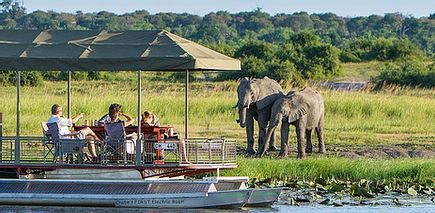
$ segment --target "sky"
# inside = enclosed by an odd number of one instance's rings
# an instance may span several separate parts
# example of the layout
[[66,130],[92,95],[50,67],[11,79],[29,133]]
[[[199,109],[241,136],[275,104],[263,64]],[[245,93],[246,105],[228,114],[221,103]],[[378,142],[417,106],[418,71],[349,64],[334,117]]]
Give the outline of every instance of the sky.
[[36,10],[63,12],[75,13],[76,11],[93,12],[106,11],[121,14],[132,12],[139,10],[146,10],[153,14],[161,12],[188,13],[203,16],[211,12],[222,11],[226,11],[233,13],[247,11],[251,11],[257,8],[262,8],[262,11],[266,12],[272,15],[279,13],[291,13],[303,11],[310,13],[320,13],[331,12],[341,16],[349,17],[362,16],[366,16],[374,14],[381,15],[388,13],[398,12],[416,17],[428,16],[432,13],[435,13],[435,0],[17,0],[22,3],[29,13]]

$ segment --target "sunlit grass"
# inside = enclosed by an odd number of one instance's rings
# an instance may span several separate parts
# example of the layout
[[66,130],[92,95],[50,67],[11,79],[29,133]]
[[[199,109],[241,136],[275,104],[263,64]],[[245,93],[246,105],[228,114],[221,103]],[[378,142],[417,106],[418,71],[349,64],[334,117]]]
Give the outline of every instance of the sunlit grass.
[[[426,89],[388,88],[381,92],[360,91],[356,92],[343,92],[320,90],[325,100],[326,117],[325,132],[326,145],[331,144],[343,144],[365,146],[369,145],[410,143],[414,145],[434,146],[435,140],[435,90]],[[189,120],[190,136],[236,138],[241,145],[245,140],[245,130],[239,127],[235,121],[237,117],[237,111],[234,107],[237,101],[237,96],[236,92],[237,82],[197,82],[192,84],[189,96]],[[72,115],[83,111],[86,115],[84,119],[92,120],[98,119],[107,112],[108,105],[115,102],[120,103],[124,112],[137,118],[137,99],[136,82],[133,74],[126,74],[123,80],[112,82],[98,81],[72,82]],[[184,85],[180,83],[159,81],[154,81],[144,77],[142,95],[142,111],[150,110],[158,115],[162,124],[173,124],[177,132],[183,135],[184,127]],[[53,103],[63,104],[66,114],[66,82],[45,82],[41,87],[22,87],[21,95],[21,135],[41,135],[40,121],[46,121],[50,114],[50,108]],[[15,102],[16,92],[14,86],[9,86],[0,88],[0,110],[4,115],[3,135],[15,135],[16,106]],[[295,136],[292,130],[290,141],[294,141]],[[296,145],[291,142],[290,146]]]
[[344,158],[318,157],[312,157],[304,160],[290,159],[272,159],[264,158],[260,159],[246,158],[238,158],[238,169],[223,171],[223,175],[234,176],[248,176],[252,179],[254,178],[258,180],[271,179],[276,181],[281,180],[281,181],[294,179],[299,180],[309,180],[313,181],[316,178],[334,178],[344,180],[358,181],[362,179],[366,179],[372,181],[394,180],[420,182],[431,182],[435,176],[435,159],[404,159],[382,160],[371,159],[355,160]]

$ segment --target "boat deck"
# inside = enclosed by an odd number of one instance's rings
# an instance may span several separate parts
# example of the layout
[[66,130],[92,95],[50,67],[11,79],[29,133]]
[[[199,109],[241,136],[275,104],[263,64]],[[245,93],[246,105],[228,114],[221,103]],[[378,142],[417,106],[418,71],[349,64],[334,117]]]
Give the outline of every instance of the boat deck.
[[[143,151],[138,161],[135,155],[127,154],[120,156],[115,156],[108,152],[100,151],[101,157],[97,162],[89,161],[83,154],[83,148],[73,147],[78,143],[71,143],[73,146],[64,147],[60,144],[54,144],[43,137],[20,137],[18,141],[20,149],[16,149],[17,137],[2,137],[1,140],[2,147],[0,155],[0,177],[15,172],[17,178],[21,175],[38,174],[43,174],[49,171],[64,169],[70,169],[93,170],[97,171],[106,170],[136,170],[140,172],[142,178],[159,177],[172,177],[184,175],[192,175],[217,171],[221,169],[236,168],[236,144],[234,140],[220,139],[191,139],[183,141],[183,146],[179,141],[155,142],[146,142],[147,146],[144,150],[152,150],[147,152]],[[64,153],[60,151],[64,150],[71,150]]]

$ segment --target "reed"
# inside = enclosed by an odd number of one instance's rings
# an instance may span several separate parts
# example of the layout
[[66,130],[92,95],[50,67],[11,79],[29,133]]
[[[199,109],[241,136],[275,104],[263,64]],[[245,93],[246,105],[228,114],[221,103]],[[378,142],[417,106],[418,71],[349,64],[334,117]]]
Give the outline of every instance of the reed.
[[370,159],[352,160],[347,158],[323,157],[312,157],[304,160],[290,159],[276,159],[264,158],[260,159],[246,158],[238,158],[238,169],[226,170],[222,172],[223,175],[236,176],[248,176],[252,179],[260,180],[274,180],[278,181],[299,180],[314,181],[318,178],[357,181],[364,179],[375,182],[383,181],[387,181],[391,182],[395,181],[421,183],[430,186],[435,176],[435,159],[403,159],[381,160]]

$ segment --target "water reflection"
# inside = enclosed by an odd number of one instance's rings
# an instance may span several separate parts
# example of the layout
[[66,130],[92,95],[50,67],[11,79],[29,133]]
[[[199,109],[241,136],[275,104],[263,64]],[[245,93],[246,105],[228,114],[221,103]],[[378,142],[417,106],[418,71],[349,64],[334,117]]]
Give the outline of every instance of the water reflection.
[[5,213],[46,213],[61,212],[100,213],[122,212],[135,213],[133,212],[142,213],[216,213],[237,213],[241,212],[248,213],[270,213],[293,212],[291,213],[308,212],[320,213],[337,212],[349,213],[358,212],[375,212],[380,213],[387,212],[402,213],[425,212],[435,212],[435,205],[431,204],[404,206],[401,207],[388,205],[376,206],[348,206],[338,207],[319,205],[316,204],[312,205],[304,205],[299,207],[286,205],[275,205],[270,208],[247,208],[231,210],[232,209],[155,209],[133,208],[111,208],[89,207],[65,207],[31,206],[0,206],[0,212]]

